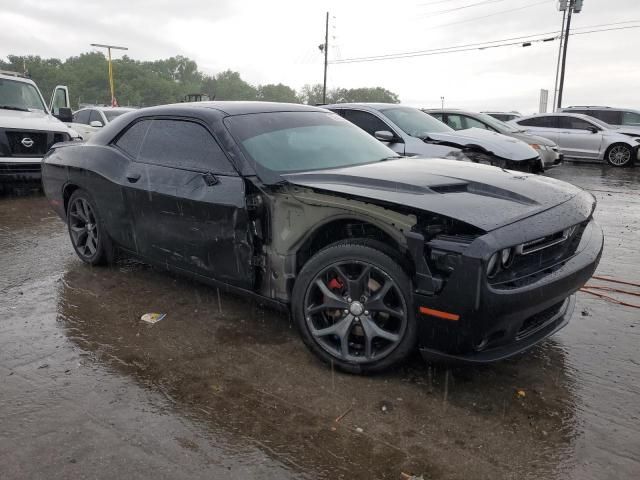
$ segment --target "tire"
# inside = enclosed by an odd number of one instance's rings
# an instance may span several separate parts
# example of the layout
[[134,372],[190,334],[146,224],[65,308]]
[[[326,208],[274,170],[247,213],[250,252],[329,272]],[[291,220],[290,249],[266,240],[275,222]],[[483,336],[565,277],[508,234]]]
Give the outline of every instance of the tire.
[[68,202],[67,213],[67,225],[72,245],[77,255],[82,261],[91,265],[99,265],[109,263],[113,260],[113,247],[111,239],[107,233],[94,201],[88,192],[78,189],[71,196]]
[[415,312],[413,307],[411,281],[398,262],[371,243],[365,241],[347,240],[332,244],[318,252],[305,264],[297,277],[292,296],[292,314],[304,342],[310,350],[324,362],[348,373],[361,374],[378,372],[390,368],[403,360],[415,349],[417,337]]
[[605,159],[609,165],[616,167],[627,167],[633,163],[633,149],[629,146],[621,143],[617,143],[610,146],[606,152]]

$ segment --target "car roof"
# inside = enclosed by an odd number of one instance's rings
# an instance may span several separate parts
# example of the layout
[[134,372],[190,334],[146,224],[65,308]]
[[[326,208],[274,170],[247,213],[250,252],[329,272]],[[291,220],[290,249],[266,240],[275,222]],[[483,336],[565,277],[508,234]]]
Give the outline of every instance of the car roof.
[[17,72],[6,71],[0,70],[0,78],[11,80],[24,83],[35,85],[35,83],[32,79],[21,74]]
[[394,107],[415,108],[410,106],[392,103],[377,103],[355,102],[353,103],[341,103],[325,105],[322,105],[323,108],[331,109],[332,108],[361,108],[375,110],[379,111],[386,109],[390,107]]
[[562,108],[562,111],[569,111],[574,109],[578,109],[583,110],[583,109],[590,110],[608,110],[617,111],[636,112],[640,112],[640,110],[629,108],[624,108],[604,106],[571,106]]
[[474,111],[461,109],[445,108],[444,109],[440,108],[433,108],[431,109],[421,109],[424,111],[428,113],[435,113],[442,112],[446,113],[451,112],[464,114],[471,115],[477,115],[480,113]]
[[540,113],[532,115],[520,117],[520,118],[516,120],[521,120],[525,119],[546,116],[568,116],[582,118],[589,120],[598,120],[586,114],[582,114],[571,112],[549,112],[547,113]]
[[191,108],[213,109],[218,110],[229,115],[236,115],[257,113],[280,112],[310,112],[315,111],[320,112],[327,111],[322,108],[303,104],[276,102],[244,101],[205,101],[203,102],[188,102],[172,104],[166,106],[178,107],[176,106]]

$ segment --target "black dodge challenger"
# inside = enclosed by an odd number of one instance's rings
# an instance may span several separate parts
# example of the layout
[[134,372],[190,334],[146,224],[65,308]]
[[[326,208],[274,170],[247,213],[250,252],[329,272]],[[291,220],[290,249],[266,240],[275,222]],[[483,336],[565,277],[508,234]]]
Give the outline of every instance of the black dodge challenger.
[[85,143],[57,144],[43,160],[43,187],[53,208],[66,222],[74,249],[82,260],[92,265],[110,261],[116,249],[222,288],[255,297],[261,303],[289,309],[306,344],[320,358],[350,372],[375,372],[398,362],[418,346],[425,359],[489,363],[519,353],[566,326],[574,310],[573,294],[590,278],[599,262],[604,236],[592,217],[596,202],[591,194],[561,181],[500,168],[451,160],[400,157],[359,128],[327,110],[309,106],[252,102],[202,102],[146,108],[119,117]]

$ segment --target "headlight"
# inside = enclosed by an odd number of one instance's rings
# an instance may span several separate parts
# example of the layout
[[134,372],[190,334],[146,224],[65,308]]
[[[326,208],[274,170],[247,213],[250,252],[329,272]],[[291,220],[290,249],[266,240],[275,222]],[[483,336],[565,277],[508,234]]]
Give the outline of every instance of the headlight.
[[499,269],[499,256],[498,252],[495,252],[490,258],[488,262],[487,269],[487,275],[490,279],[491,278],[496,275]]
[[506,268],[512,263],[514,251],[512,248],[505,248],[500,252],[502,266]]

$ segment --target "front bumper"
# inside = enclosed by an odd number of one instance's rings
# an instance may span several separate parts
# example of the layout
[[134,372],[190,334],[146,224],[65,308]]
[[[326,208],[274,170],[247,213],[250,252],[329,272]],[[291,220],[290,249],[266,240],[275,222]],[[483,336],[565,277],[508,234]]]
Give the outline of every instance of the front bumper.
[[37,157],[0,157],[0,182],[4,183],[19,182],[40,181],[41,177],[41,158]]
[[[588,214],[581,219],[584,226],[574,251],[552,265],[546,264],[543,269],[527,277],[525,281],[490,284],[486,275],[486,256],[477,252],[487,247],[490,253],[513,244],[514,235],[540,225],[537,221],[560,221],[563,212],[569,214],[574,204],[567,204],[492,232],[478,239],[480,246],[474,244],[463,254],[459,265],[440,291],[430,295],[416,290],[413,297],[417,317],[420,351],[426,359],[478,363],[497,361],[517,354],[531,347],[563,328],[570,321],[574,305],[573,294],[589,280],[597,266],[603,249],[604,237],[601,229]],[[450,312],[448,319],[431,312]],[[564,218],[567,224],[575,224],[575,218]],[[551,233],[558,225],[548,227]]]
[[548,149],[547,151],[541,152],[541,157],[543,161],[545,169],[550,169],[562,164],[564,158],[562,154],[558,151]]

